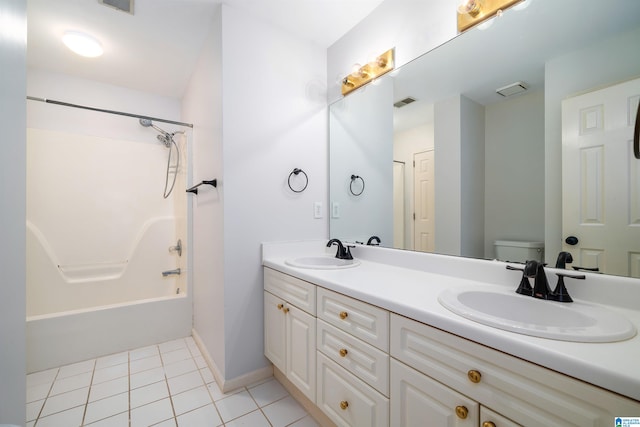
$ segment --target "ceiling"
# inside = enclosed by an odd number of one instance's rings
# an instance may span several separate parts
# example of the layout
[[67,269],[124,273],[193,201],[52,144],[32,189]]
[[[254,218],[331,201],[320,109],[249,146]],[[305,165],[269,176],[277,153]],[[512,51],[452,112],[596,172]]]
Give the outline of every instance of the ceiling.
[[[103,5],[97,0],[28,0],[28,66],[52,71],[177,98],[182,96],[201,49],[202,44],[210,29],[216,8],[222,0],[135,0],[133,15]],[[325,49],[340,38],[380,4],[384,0],[223,0],[228,4],[303,39],[310,40]],[[106,51],[102,57],[89,59],[80,57],[70,52],[61,42],[61,35],[68,30],[83,31],[99,39]],[[47,94],[30,94],[34,96],[44,96]]]

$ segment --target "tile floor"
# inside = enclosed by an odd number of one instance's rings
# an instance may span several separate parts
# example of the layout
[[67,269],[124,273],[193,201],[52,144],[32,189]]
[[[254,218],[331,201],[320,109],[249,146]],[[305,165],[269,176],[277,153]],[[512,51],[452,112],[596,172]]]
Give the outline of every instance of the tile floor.
[[221,392],[193,339],[189,337],[181,339],[27,375],[27,403],[26,407],[27,427],[71,427],[80,426],[103,427],[139,427],[143,426],[176,427],[224,426],[231,427],[245,426],[254,427],[318,427],[318,425],[276,380],[272,378],[226,394]]

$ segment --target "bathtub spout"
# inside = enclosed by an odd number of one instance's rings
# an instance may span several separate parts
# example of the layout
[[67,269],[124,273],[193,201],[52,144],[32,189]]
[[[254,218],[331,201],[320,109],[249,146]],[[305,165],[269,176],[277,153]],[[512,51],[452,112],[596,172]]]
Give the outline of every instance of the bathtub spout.
[[179,275],[181,274],[181,270],[182,269],[178,268],[177,269],[165,271],[162,272],[162,276],[165,277],[169,276],[170,275]]

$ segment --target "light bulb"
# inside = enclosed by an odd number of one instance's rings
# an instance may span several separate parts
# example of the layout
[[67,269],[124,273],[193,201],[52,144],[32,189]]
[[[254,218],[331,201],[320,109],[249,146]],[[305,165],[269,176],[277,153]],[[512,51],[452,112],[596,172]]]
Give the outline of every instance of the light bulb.
[[481,0],[461,0],[458,4],[457,10],[459,14],[468,14],[474,17],[480,13],[481,9]]

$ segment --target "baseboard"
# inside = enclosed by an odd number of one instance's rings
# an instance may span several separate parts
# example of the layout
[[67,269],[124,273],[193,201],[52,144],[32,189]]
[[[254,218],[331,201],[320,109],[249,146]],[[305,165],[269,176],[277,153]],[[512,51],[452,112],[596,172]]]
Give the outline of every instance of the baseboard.
[[204,359],[212,373],[219,387],[223,393],[227,393],[239,388],[244,387],[273,376],[273,368],[271,365],[248,373],[232,379],[225,379],[218,367],[215,363],[195,329],[192,329],[192,336],[202,354]]
[[294,385],[286,377],[281,371],[274,367],[273,370],[273,374],[276,380],[278,380],[289,393],[314,419],[321,427],[337,427],[335,423],[328,418],[321,410]]

